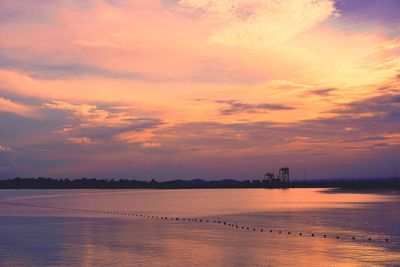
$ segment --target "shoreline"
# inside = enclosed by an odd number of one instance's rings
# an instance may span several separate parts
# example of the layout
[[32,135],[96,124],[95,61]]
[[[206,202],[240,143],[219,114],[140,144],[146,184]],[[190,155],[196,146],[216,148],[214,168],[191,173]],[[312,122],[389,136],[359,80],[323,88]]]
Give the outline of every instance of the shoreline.
[[327,188],[341,190],[400,190],[400,178],[386,178],[364,179],[339,179],[321,180],[299,181],[291,181],[287,183],[279,182],[270,183],[264,180],[248,180],[244,181],[230,180],[204,180],[200,179],[188,180],[177,180],[158,182],[154,179],[150,181],[128,180],[124,179],[116,180],[94,179],[96,178],[68,179],[62,179],[44,178],[40,177],[38,178],[17,178],[4,180],[0,180],[0,189],[94,189],[192,189],[248,189],[252,188],[265,189],[281,189],[283,190],[291,188]]

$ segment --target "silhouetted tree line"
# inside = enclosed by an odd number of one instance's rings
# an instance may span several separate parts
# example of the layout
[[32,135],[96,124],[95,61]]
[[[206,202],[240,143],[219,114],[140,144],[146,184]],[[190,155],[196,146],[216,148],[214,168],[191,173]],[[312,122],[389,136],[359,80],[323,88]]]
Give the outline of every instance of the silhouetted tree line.
[[0,189],[137,189],[176,189],[180,188],[184,189],[197,188],[251,188],[256,186],[249,181],[242,182],[240,181],[231,180],[211,181],[207,181],[199,179],[191,180],[175,180],[162,182],[158,182],[153,179],[150,181],[145,181],[122,179],[117,180],[111,179],[82,178],[80,179],[57,179],[40,177],[36,178],[18,178],[4,180],[0,180]]
[[297,181],[292,181],[288,184],[278,183],[271,184],[261,180],[252,180],[240,181],[228,179],[229,180],[208,181],[200,179],[190,180],[177,180],[158,182],[156,180],[146,181],[123,179],[116,180],[110,179],[83,178],[79,179],[57,179],[40,177],[36,178],[17,178],[12,179],[0,180],[0,189],[174,189],[231,188],[330,188],[357,189],[391,189],[400,190],[400,179],[396,178],[386,179],[382,178],[376,179],[341,179]]

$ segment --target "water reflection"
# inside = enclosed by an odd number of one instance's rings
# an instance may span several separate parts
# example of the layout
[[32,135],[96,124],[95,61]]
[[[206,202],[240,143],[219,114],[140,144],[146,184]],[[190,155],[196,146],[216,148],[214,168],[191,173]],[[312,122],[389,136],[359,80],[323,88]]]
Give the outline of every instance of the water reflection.
[[[81,266],[100,265],[145,266],[278,266],[286,265],[303,266],[333,266],[397,265],[400,261],[398,224],[400,216],[398,206],[400,202],[396,198],[377,195],[326,195],[314,190],[206,190],[160,191],[129,191],[115,192],[71,191],[44,192],[44,196],[27,196],[21,191],[7,196],[7,200],[22,203],[49,203],[73,207],[128,210],[137,210],[161,213],[165,208],[168,214],[207,216],[218,216],[221,220],[238,222],[239,224],[274,230],[274,233],[249,231],[221,225],[164,220],[127,218],[115,216],[111,218],[74,214],[22,207],[8,207],[0,204],[0,263],[5,266],[26,265],[33,266],[58,265]],[[356,234],[360,236],[373,235],[374,241],[343,239]],[[388,245],[374,240],[389,235],[393,240]],[[277,229],[291,230],[293,234],[278,234]],[[338,240],[334,238],[338,232],[344,237]],[[322,233],[329,235],[327,239],[321,238]],[[304,232],[304,237],[293,233]],[[311,238],[311,232],[317,236]]]
[[[208,190],[106,190],[43,190],[45,195],[27,196],[16,196],[7,199],[15,201],[41,204],[46,203],[55,203],[64,207],[81,207],[91,209],[100,208],[114,210],[128,210],[141,211],[154,214],[197,216],[203,216],[220,214],[241,213],[268,211],[296,211],[300,209],[343,208],[354,207],[360,204],[376,202],[392,201],[394,197],[376,194],[322,194],[320,189],[291,189],[287,190],[255,189],[228,189]],[[30,192],[36,190],[24,190]],[[16,193],[21,193],[17,189]]]

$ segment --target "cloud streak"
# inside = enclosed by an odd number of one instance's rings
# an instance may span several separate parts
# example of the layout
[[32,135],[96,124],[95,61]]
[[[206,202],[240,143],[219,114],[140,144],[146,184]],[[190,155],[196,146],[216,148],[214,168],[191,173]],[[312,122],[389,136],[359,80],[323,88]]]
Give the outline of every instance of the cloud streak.
[[103,68],[75,63],[44,63],[43,60],[23,60],[14,58],[10,58],[0,55],[0,68],[21,71],[26,73],[33,78],[42,79],[65,79],[89,76],[97,76],[114,79],[136,79],[141,80],[146,78],[139,73],[127,72],[119,72]]
[[20,116],[27,117],[36,118],[39,116],[37,112],[34,107],[11,101],[11,100],[1,97],[0,98],[0,112],[7,112],[19,115]]
[[310,95],[325,96],[329,96],[337,89],[333,88],[325,88],[321,89],[311,90],[305,93],[305,95]]
[[227,104],[229,107],[221,110],[221,115],[230,115],[246,113],[261,113],[273,111],[276,111],[291,110],[295,108],[286,105],[280,104],[263,103],[259,104],[242,103],[242,102],[231,100],[218,100],[215,102],[222,104]]
[[1,145],[0,143],[0,153],[9,152],[13,150],[11,148],[4,145]]

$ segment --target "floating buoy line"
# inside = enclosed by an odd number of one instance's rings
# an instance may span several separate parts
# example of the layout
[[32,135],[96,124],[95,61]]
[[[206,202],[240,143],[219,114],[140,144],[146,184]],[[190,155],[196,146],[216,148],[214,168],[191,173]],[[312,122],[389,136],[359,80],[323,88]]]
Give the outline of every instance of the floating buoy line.
[[49,209],[68,212],[72,213],[89,214],[116,215],[120,216],[144,218],[160,220],[181,221],[204,223],[227,226],[228,227],[254,232],[264,232],[275,233],[279,235],[287,234],[288,235],[296,235],[302,237],[321,237],[325,239],[331,237],[335,239],[349,240],[356,241],[366,241],[371,242],[371,241],[388,243],[391,241],[387,238],[383,238],[375,239],[371,237],[365,238],[358,238],[355,236],[351,236],[351,238],[338,235],[329,236],[326,234],[321,234],[300,232],[296,233],[295,232],[279,230],[267,229],[259,227],[259,228],[241,225],[235,222],[228,222],[223,220],[199,218],[193,218],[170,216],[165,216],[151,215],[143,213],[127,212],[122,211],[102,210],[84,209],[76,208],[72,208],[52,206],[32,204],[26,204],[2,201],[0,201],[0,204],[40,208]]

